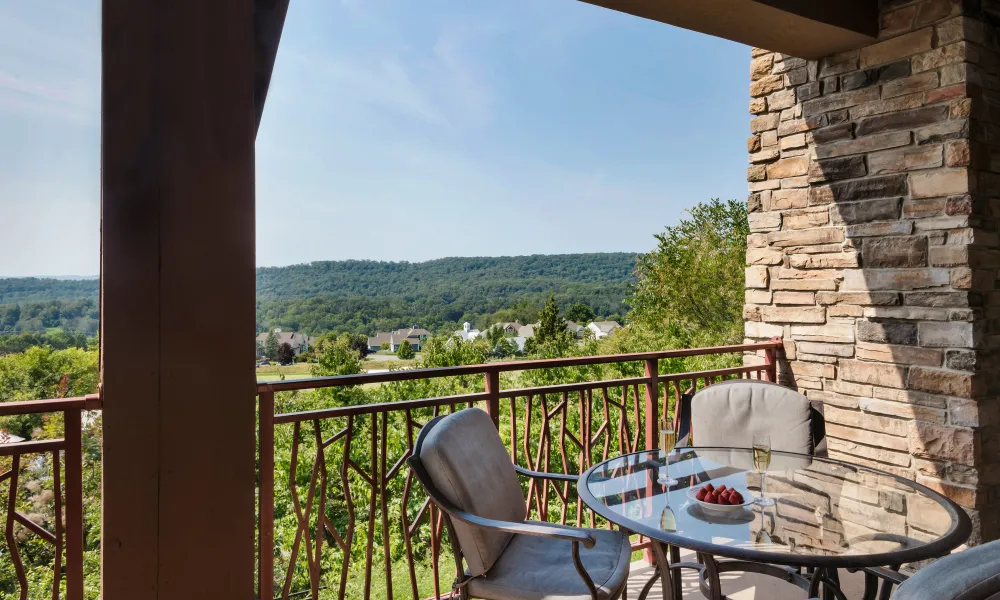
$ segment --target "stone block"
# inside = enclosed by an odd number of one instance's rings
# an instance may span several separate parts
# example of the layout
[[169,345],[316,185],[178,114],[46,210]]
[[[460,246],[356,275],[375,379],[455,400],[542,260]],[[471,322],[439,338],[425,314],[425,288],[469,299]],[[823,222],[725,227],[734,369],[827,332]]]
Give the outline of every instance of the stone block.
[[913,221],[894,221],[892,222],[866,223],[846,226],[846,233],[849,239],[879,236],[908,235],[913,232]]
[[945,212],[946,204],[946,199],[942,198],[922,198],[924,199],[905,200],[903,204],[903,217],[919,219],[921,218],[941,216]]
[[750,100],[749,105],[749,113],[757,115],[767,112],[767,105],[766,98],[754,98]]
[[753,289],[765,289],[768,287],[769,279],[769,273],[767,267],[761,266],[752,266],[745,269],[745,287]]
[[852,426],[844,426],[836,424],[828,420],[826,424],[826,431],[827,435],[838,439],[876,446],[897,451],[904,451],[908,450],[908,443],[906,438],[896,437],[879,432],[862,429]]
[[928,27],[862,48],[860,52],[860,67],[864,68],[893,62],[932,49],[933,28]]
[[837,393],[865,397],[872,397],[873,393],[873,387],[869,385],[865,385],[851,382],[841,381],[834,381],[832,384],[832,390]]
[[748,248],[746,258],[747,265],[777,265],[782,263],[784,254],[782,252],[773,250],[766,248]]
[[880,37],[885,38],[891,37],[911,30],[916,12],[916,6],[911,5],[889,12],[883,12],[880,16],[880,24],[879,33]]
[[830,305],[843,303],[861,305],[897,305],[900,303],[899,294],[894,292],[843,292],[837,293],[821,292],[816,295],[817,302],[822,305]]
[[838,202],[831,207],[830,216],[831,224],[845,224],[849,225],[877,221],[889,221],[899,219],[901,214],[902,198],[884,198],[880,199],[852,202]]
[[849,109],[851,119],[858,120],[872,116],[918,108],[925,104],[923,92],[885,99],[878,99],[874,101],[858,105]]
[[898,174],[835,183],[813,187],[809,191],[809,201],[810,205],[830,204],[836,202],[846,202],[880,198],[889,198],[903,196],[907,194],[907,186],[906,175]]
[[911,141],[911,135],[909,131],[893,132],[855,139],[820,145],[816,149],[817,158],[828,158],[855,154],[859,154],[908,145]]
[[951,281],[951,274],[947,269],[935,268],[914,268],[910,269],[879,269],[845,270],[842,287],[843,291],[874,290],[893,290],[906,291],[936,287],[948,285]]
[[961,215],[968,215],[972,214],[972,201],[971,196],[967,195],[960,195],[947,198],[945,209],[945,213],[950,216]]
[[850,122],[846,122],[814,130],[808,133],[807,141],[816,144],[825,144],[852,139],[853,133],[854,123]]
[[958,120],[948,121],[925,127],[919,129],[914,132],[914,139],[918,145],[933,144],[955,139],[963,139],[969,137],[969,122],[967,118]]
[[860,399],[856,397],[824,391],[817,390],[809,392],[808,397],[811,401],[817,401],[821,402],[825,405],[846,409],[856,409],[859,407]]
[[845,247],[844,244],[838,243],[832,243],[830,244],[823,244],[811,246],[791,246],[784,249],[787,255],[796,254],[815,254],[836,253],[844,251]]
[[767,75],[761,78],[751,82],[750,89],[750,96],[757,97],[765,96],[779,90],[783,89],[784,85],[784,78],[780,75]]
[[781,210],[803,208],[808,205],[808,191],[805,189],[783,189],[772,192],[770,201],[769,210]]
[[857,337],[859,341],[887,344],[902,345],[916,345],[918,338],[917,325],[912,323],[858,321],[857,326]]
[[767,54],[755,58],[751,60],[750,71],[751,79],[755,81],[763,78],[771,74],[771,70],[774,62],[774,54]]
[[849,323],[841,323],[830,321],[827,324],[819,326],[809,325],[792,325],[790,331],[791,338],[796,341],[830,342],[833,343],[853,343],[855,339],[853,324]]
[[905,304],[912,306],[943,307],[957,307],[961,308],[970,306],[969,292],[911,292],[904,294]]
[[864,313],[863,307],[852,305],[835,305],[828,307],[828,317],[861,317]]
[[949,101],[958,98],[966,97],[967,89],[966,83],[959,84],[941,88],[927,92],[925,99],[926,104],[933,104],[938,102]]
[[923,458],[954,461],[964,464],[973,465],[976,457],[974,433],[969,429],[950,427],[917,421],[910,423],[911,429],[909,436],[911,452],[916,456]]
[[897,80],[883,85],[882,98],[889,98],[930,90],[938,87],[938,73],[931,71]]
[[815,98],[821,95],[821,83],[818,81],[814,81],[799,86],[795,89],[796,95],[796,100],[799,102],[803,102],[810,99]]
[[778,305],[813,305],[815,294],[812,292],[803,292],[781,291],[779,292],[774,292],[773,299],[773,304]]
[[969,223],[969,218],[965,215],[957,215],[941,217],[920,219],[914,222],[915,228],[919,231],[927,231],[947,229],[956,229],[968,227]]
[[862,257],[865,268],[922,267],[927,265],[928,248],[926,236],[894,236],[890,237],[866,239],[862,245]]
[[761,143],[763,148],[771,147],[777,145],[778,136],[777,131],[772,129],[765,131],[760,134],[761,138]]
[[969,172],[965,169],[957,169],[953,170],[945,170],[926,173],[910,174],[909,179],[911,198],[935,197],[965,194],[969,192]]
[[796,104],[796,97],[794,89],[781,89],[770,94],[767,98],[768,105],[771,110],[781,110],[790,108]]
[[768,239],[771,244],[777,247],[802,246],[831,243],[840,242],[844,241],[844,232],[842,228],[817,228],[809,230],[779,231],[772,232],[768,234]]
[[850,50],[833,55],[822,58],[818,76],[821,77],[826,77],[852,71],[858,68],[859,54],[859,50]]
[[961,10],[961,3],[950,0],[927,0],[917,5],[917,12],[914,24],[919,27],[920,26],[926,25],[960,14]]
[[854,356],[854,346],[845,344],[824,343],[816,342],[797,342],[797,349],[802,352],[817,355],[822,355],[835,357],[848,358]]
[[747,168],[747,182],[759,182],[766,179],[766,166],[762,164],[758,165],[753,165]]
[[780,146],[781,150],[787,150],[791,149],[802,148],[806,146],[806,139],[804,133],[800,133],[798,134],[794,134],[780,139]]
[[[905,111],[893,112],[875,116],[860,121],[856,127],[856,133],[858,137],[901,130],[910,130],[948,120],[948,107],[941,105],[934,105]],[[907,144],[910,139],[907,134]]]
[[[836,439],[830,439],[827,445],[831,452],[850,455],[847,460],[865,465],[865,461],[857,459],[859,457],[873,461],[874,465],[884,470],[888,468],[882,463],[903,467],[908,466],[911,459],[909,454],[875,447],[848,441]],[[872,522],[871,520],[860,514],[855,514],[848,517],[848,511],[841,506],[840,515],[842,519],[860,524]],[[882,513],[886,516],[890,513]]]
[[837,290],[837,281],[833,279],[774,279],[771,286],[774,291],[806,291]]
[[808,170],[808,157],[802,156],[786,158],[777,161],[767,166],[767,175],[769,179],[778,179],[803,175],[806,175]]
[[850,359],[841,359],[840,364],[840,377],[844,380],[895,388],[905,388],[907,367],[901,367],[893,365],[867,362]]
[[782,217],[781,213],[775,212],[756,212],[748,215],[749,228],[751,232],[770,232],[778,230],[781,227]]
[[919,323],[918,339],[920,346],[938,348],[974,348],[979,340],[979,332],[973,323],[961,322],[949,322],[943,323],[935,322]]
[[960,42],[929,51],[913,57],[911,60],[913,73],[918,73],[940,68],[947,65],[963,62],[966,58],[969,48],[965,43]]
[[946,410],[905,403],[875,399],[860,399],[860,405],[863,410],[870,413],[908,419],[914,419],[943,424],[946,419]]
[[772,162],[778,159],[780,155],[780,151],[776,148],[770,148],[749,154],[749,162],[753,164]]
[[970,146],[968,140],[953,140],[945,143],[945,165],[948,167],[966,167],[970,165],[971,161]]
[[945,366],[951,369],[959,371],[975,371],[977,368],[977,352],[970,350],[947,350],[945,354]]
[[788,71],[785,76],[786,78],[785,82],[786,86],[800,86],[809,80],[809,71],[808,67],[800,67]]
[[778,127],[780,116],[778,113],[770,113],[755,117],[750,120],[750,125],[751,133],[760,133],[764,131],[775,129]]
[[765,338],[782,337],[784,334],[784,327],[770,324],[750,321],[745,323],[745,335],[750,338],[760,339]]
[[942,363],[942,351],[934,349],[901,345],[875,344],[858,342],[856,346],[857,359],[897,364],[939,367]]
[[792,268],[812,269],[851,268],[858,267],[858,258],[857,253],[851,252],[843,252],[835,254],[790,255],[790,264]]
[[902,306],[900,307],[868,307],[864,309],[864,317],[871,319],[888,319],[911,320],[931,320],[946,321],[953,318],[948,309],[936,308]]
[[842,276],[841,271],[832,269],[805,269],[779,268],[776,276],[781,279],[819,279],[823,280],[832,279],[838,279]]
[[[941,145],[910,147],[873,153],[868,156],[868,165],[869,173],[873,175],[882,174],[900,173],[923,169],[940,167],[943,163]],[[910,137],[908,131],[906,137]]]
[[856,156],[850,156],[810,162],[808,172],[808,183],[863,177],[866,173],[866,169],[864,157],[860,155]]
[[803,115],[811,116],[852,107],[862,103],[874,101],[879,99],[879,89],[874,87],[825,95],[802,103]]
[[784,213],[782,219],[783,227],[788,230],[795,229],[804,229],[818,227],[825,225],[829,222],[829,211],[823,207],[819,209],[813,209],[793,211]]
[[929,253],[929,262],[931,266],[965,266],[969,265],[969,246],[952,246],[946,245],[931,247]]
[[893,63],[842,75],[840,82],[840,89],[846,91],[882,84],[901,78],[909,76],[911,72],[911,65],[909,60],[903,60]]

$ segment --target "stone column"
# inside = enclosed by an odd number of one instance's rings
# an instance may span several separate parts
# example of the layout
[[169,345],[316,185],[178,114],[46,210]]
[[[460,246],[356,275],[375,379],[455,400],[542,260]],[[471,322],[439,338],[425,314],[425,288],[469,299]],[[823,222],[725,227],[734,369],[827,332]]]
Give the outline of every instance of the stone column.
[[974,542],[1000,537],[1000,417],[998,363],[1000,300],[997,279],[1000,262],[1000,91],[998,30],[1000,2],[955,0],[883,1],[879,42],[813,62],[754,48],[751,62],[749,163],[749,221],[745,303],[746,337],[755,341],[781,335],[786,352],[779,364],[779,380],[804,392],[825,414],[831,455],[908,477],[947,495],[969,510],[975,524]]

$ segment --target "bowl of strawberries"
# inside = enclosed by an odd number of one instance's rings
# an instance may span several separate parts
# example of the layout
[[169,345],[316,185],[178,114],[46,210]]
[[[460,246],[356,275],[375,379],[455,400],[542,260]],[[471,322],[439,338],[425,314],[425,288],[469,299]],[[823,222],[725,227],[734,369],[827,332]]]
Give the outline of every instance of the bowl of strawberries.
[[716,487],[710,483],[703,486],[690,488],[687,493],[690,498],[698,504],[701,509],[707,513],[717,515],[727,514],[753,504],[754,500],[749,495],[723,485]]

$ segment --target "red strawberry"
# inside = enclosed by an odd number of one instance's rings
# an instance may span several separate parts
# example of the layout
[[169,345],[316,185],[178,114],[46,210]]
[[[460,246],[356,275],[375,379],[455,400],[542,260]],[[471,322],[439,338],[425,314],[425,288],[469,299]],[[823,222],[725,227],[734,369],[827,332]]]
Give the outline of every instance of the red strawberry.
[[704,501],[711,504],[719,504],[718,496],[717,496],[714,491],[708,493],[705,498]]
[[720,504],[729,504],[729,499],[730,493],[727,489],[727,491],[721,493],[717,493],[718,498]]
[[706,497],[709,492],[704,488],[703,488],[697,492],[695,498],[700,501],[704,501]]
[[731,505],[740,505],[744,503],[744,499],[739,492],[733,491],[729,497],[729,501]]
[[727,486],[726,485],[722,485],[715,489],[718,493],[722,493],[726,491],[727,490]]
[[715,489],[711,483],[708,484],[704,486],[705,491],[706,490],[709,492],[715,491]]

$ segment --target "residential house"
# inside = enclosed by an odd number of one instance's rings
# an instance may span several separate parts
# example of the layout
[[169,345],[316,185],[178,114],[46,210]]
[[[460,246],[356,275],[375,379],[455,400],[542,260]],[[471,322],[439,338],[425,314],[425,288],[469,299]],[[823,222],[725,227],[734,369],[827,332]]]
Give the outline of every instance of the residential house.
[[470,322],[465,322],[462,329],[454,332],[454,335],[460,337],[464,341],[471,341],[483,334],[480,330],[472,328]]
[[585,327],[579,324],[572,321],[566,321],[566,328],[574,337],[578,338],[582,337]]
[[421,351],[422,343],[432,334],[427,330],[414,325],[410,328],[406,329],[395,330],[391,332],[381,332],[368,338],[368,351],[373,352],[384,350],[392,352],[396,352],[404,340],[408,341],[415,351]]
[[[279,327],[273,330],[279,346],[287,342],[291,347],[295,356],[307,351],[315,345],[316,338],[297,332],[284,332]],[[263,347],[266,343],[269,336],[268,332],[257,334],[257,358],[263,358]]]
[[615,321],[595,321],[588,324],[587,329],[593,332],[595,339],[601,339],[606,337],[618,329],[621,329],[621,325]]

